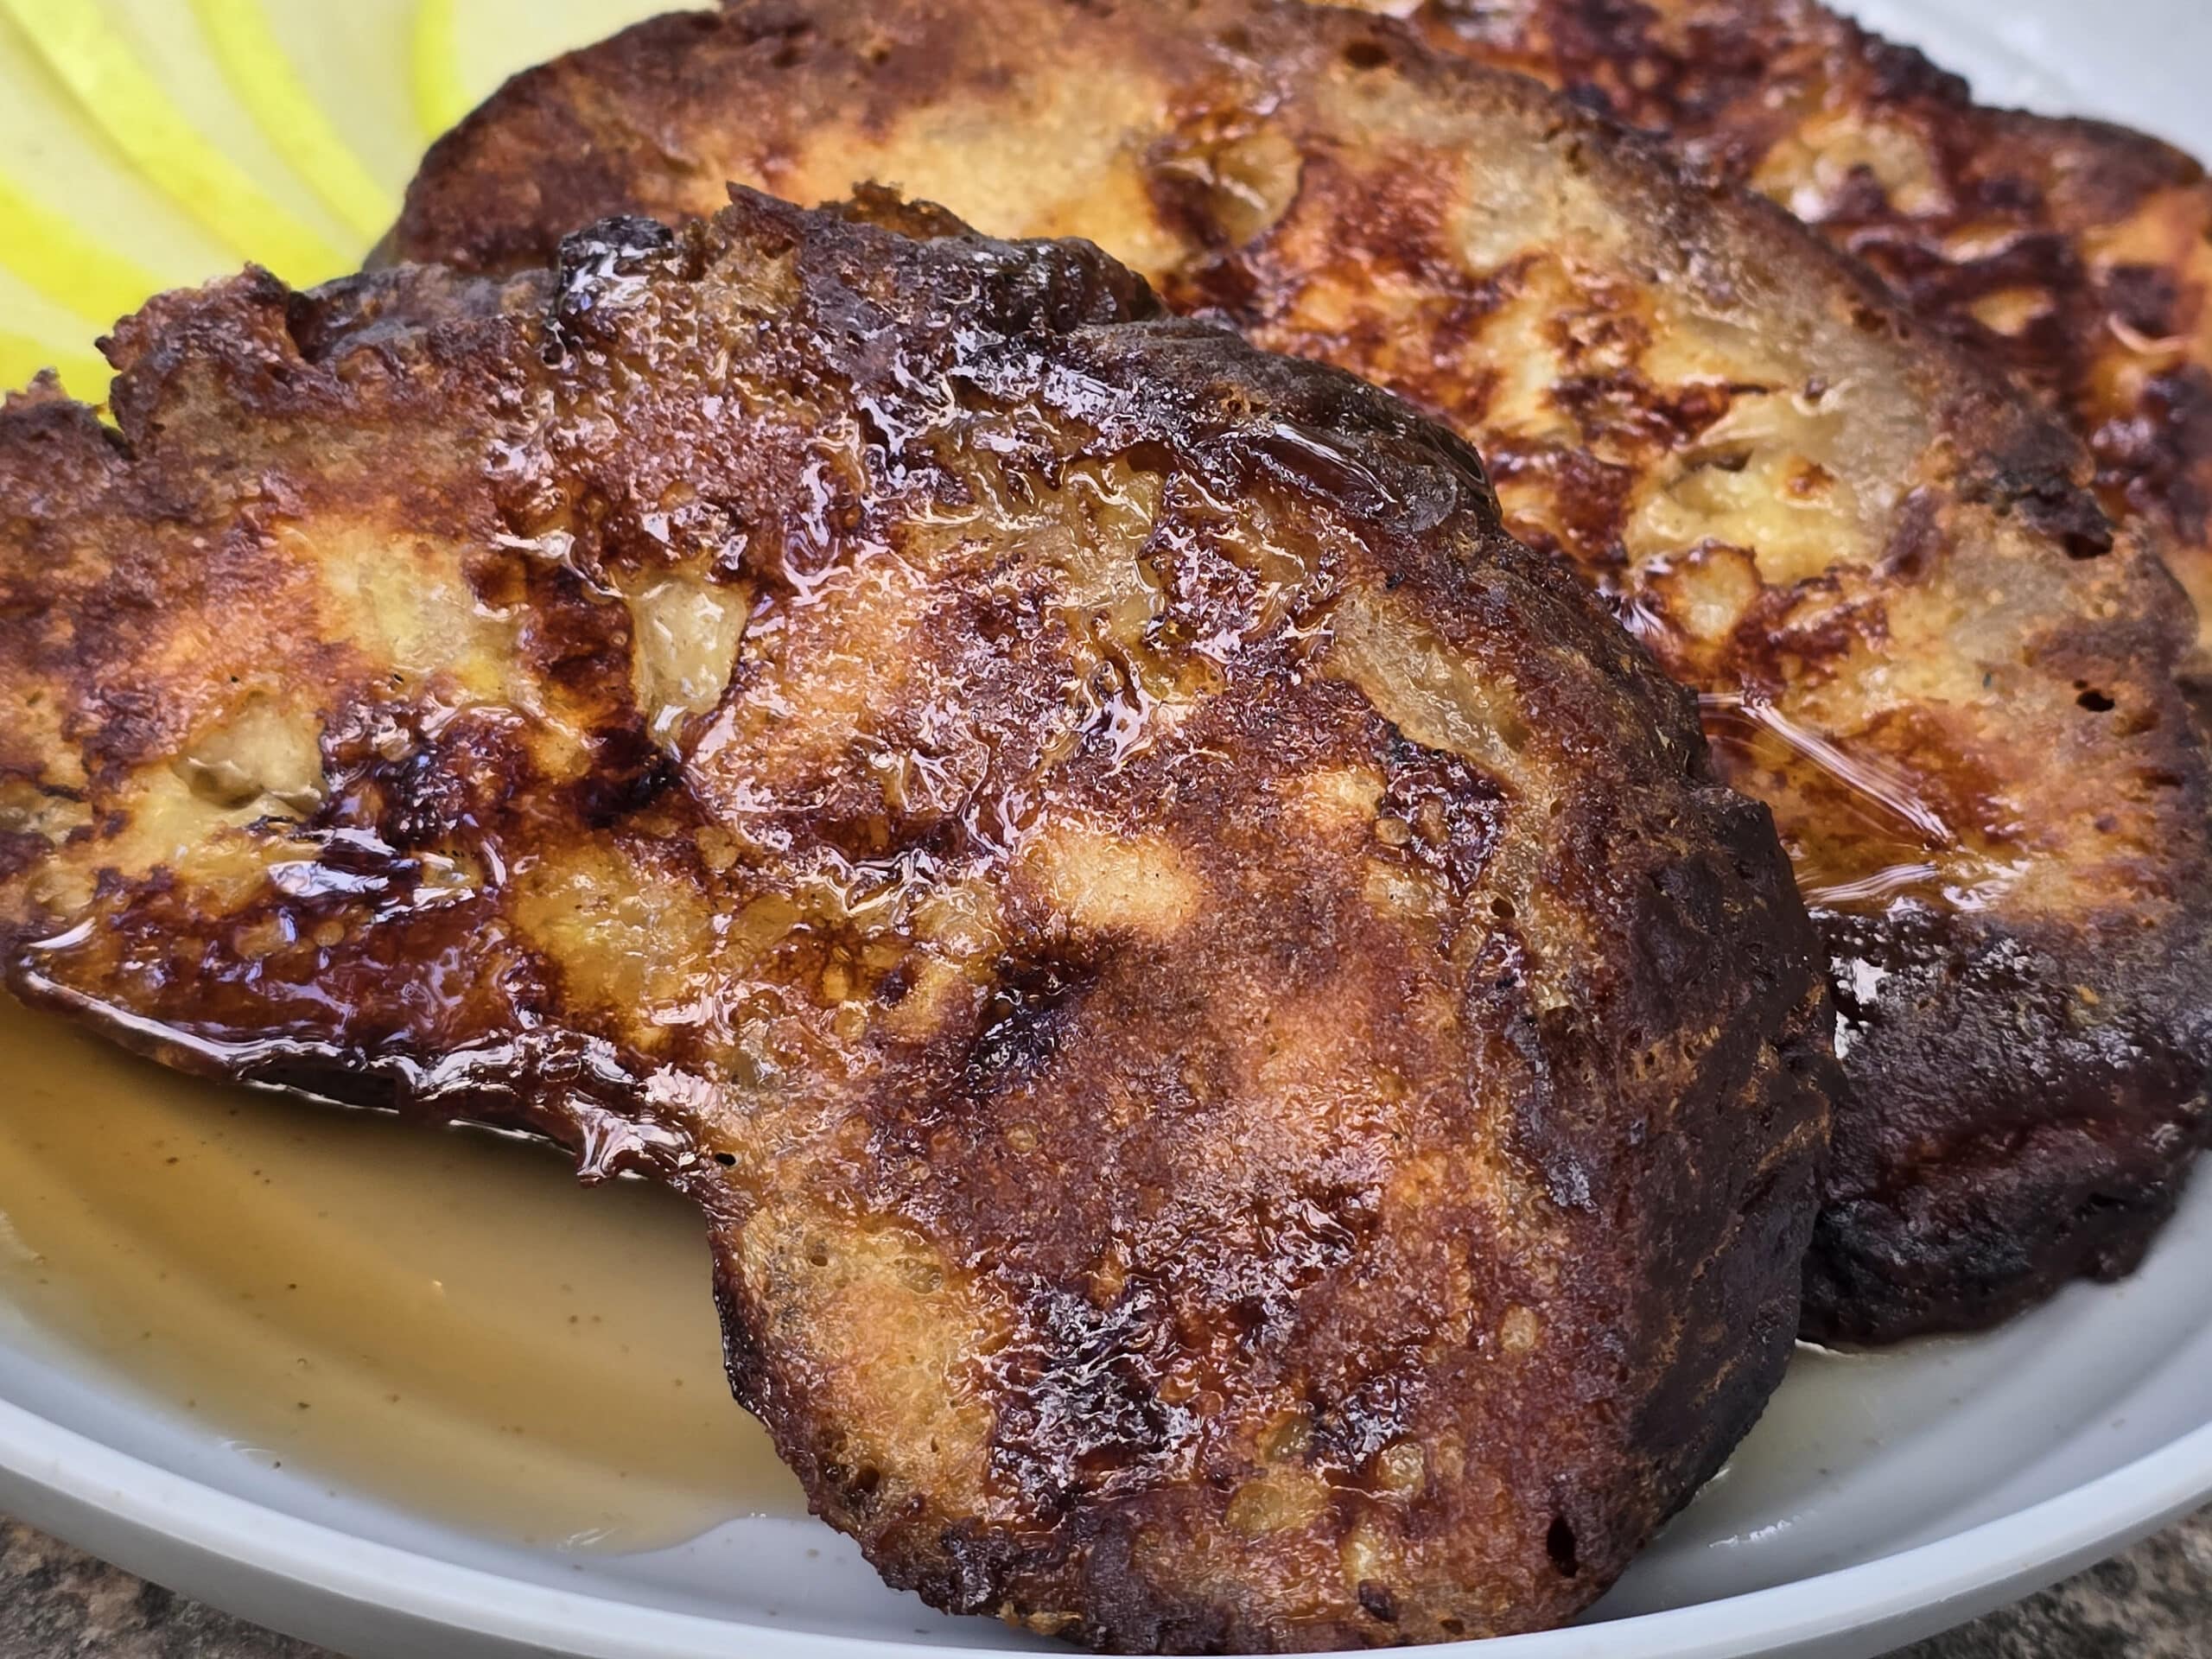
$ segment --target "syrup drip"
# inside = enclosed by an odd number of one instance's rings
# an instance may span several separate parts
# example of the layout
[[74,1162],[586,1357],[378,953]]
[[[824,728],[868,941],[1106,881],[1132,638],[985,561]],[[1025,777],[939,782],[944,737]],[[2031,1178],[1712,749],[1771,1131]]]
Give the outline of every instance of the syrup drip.
[[1764,701],[1737,692],[1707,692],[1698,699],[1706,731],[1724,774],[1756,796],[1772,801],[1807,904],[1832,910],[1878,911],[1900,899],[1917,899],[1969,910],[1987,903],[1992,884],[2008,879],[2005,868],[1974,851],[1901,769],[1878,757],[1853,751],[1802,726]]

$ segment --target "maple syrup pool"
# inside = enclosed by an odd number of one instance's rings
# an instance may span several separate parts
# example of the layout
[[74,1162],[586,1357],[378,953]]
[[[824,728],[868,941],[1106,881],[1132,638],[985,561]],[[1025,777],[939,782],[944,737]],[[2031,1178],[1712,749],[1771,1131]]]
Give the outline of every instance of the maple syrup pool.
[[673,1544],[740,1515],[804,1514],[804,1497],[756,1422],[731,1399],[723,1371],[703,1222],[676,1195],[638,1179],[580,1188],[569,1161],[552,1149],[478,1131],[438,1128],[190,1079],[118,1051],[57,1017],[31,1013],[0,993],[0,1314],[12,1309],[105,1378],[252,1459],[474,1531],[540,1546],[632,1550]]

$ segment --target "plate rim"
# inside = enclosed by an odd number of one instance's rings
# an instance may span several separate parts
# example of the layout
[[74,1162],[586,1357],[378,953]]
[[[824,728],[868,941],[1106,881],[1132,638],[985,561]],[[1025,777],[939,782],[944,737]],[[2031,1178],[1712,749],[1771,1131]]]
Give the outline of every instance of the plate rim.
[[[841,1636],[784,1628],[756,1618],[677,1611],[516,1577],[303,1517],[136,1455],[0,1397],[0,1499],[19,1510],[53,1510],[47,1530],[90,1540],[101,1522],[113,1529],[100,1548],[133,1547],[219,1563],[234,1574],[215,1590],[216,1567],[176,1572],[177,1587],[268,1621],[287,1587],[369,1612],[547,1651],[612,1659],[723,1659],[734,1651],[778,1659],[1002,1659],[1002,1649]],[[2212,1420],[2113,1469],[2042,1500],[1874,1560],[1684,1606],[1529,1635],[1444,1645],[1433,1651],[1492,1659],[1751,1659],[1879,1633],[1886,1645],[1958,1623],[2036,1585],[2050,1581],[2212,1497]],[[2212,137],[2167,131],[2168,121],[2128,116],[2193,151],[2212,146]],[[2068,77],[2069,102],[2092,107],[2103,88]],[[1883,7],[1873,25],[1897,38],[1916,38]],[[1957,4],[1924,7],[1939,22],[1956,15]],[[1831,0],[1840,10],[1863,16],[1859,0]],[[2202,1415],[2212,1419],[2212,1384]]]
[[[1004,1659],[1005,1649],[836,1636],[658,1608],[532,1582],[377,1541],[283,1511],[170,1471],[0,1399],[0,1472],[73,1508],[105,1516],[134,1535],[208,1554],[257,1575],[453,1630],[564,1654],[648,1659],[720,1659],[741,1631],[763,1659]],[[1484,1659],[1726,1659],[1781,1652],[1938,1613],[1919,1635],[1972,1617],[2011,1588],[2044,1573],[2053,1579],[2119,1540],[2151,1530],[2212,1496],[2212,1421],[2117,1468],[2039,1503],[1885,1557],[1712,1601],[1560,1630],[1440,1645],[1429,1651],[1484,1655]]]

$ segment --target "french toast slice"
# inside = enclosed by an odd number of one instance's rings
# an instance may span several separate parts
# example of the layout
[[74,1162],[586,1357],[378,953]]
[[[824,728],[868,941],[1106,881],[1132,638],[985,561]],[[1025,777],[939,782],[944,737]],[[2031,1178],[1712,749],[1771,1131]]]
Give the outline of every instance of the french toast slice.
[[746,194],[711,223],[607,222],[567,242],[557,270],[486,280],[416,266],[295,294],[260,274],[160,300],[118,330],[112,429],[48,385],[0,410],[0,963],[14,991],[184,1069],[343,1102],[549,1135],[594,1177],[635,1170],[689,1194],[707,1217],[734,1384],[830,1520],[931,1602],[1125,1651],[1294,1650],[1529,1630],[1592,1599],[1754,1421],[1790,1354],[1834,1079],[1816,944],[1766,810],[1716,782],[1692,702],[1556,563],[1510,541],[1480,465],[1461,442],[1356,379],[1164,315],[1143,283],[1086,245],[996,243],[881,198],[820,213]]
[[810,200],[874,179],[942,202],[991,232],[1089,236],[1147,275],[1174,307],[1230,320],[1260,345],[1344,366],[1409,397],[1481,448],[1516,535],[1569,560],[1677,676],[1701,690],[1726,775],[1772,806],[1827,943],[1852,1096],[1839,1113],[1830,1193],[1808,1265],[1808,1335],[1867,1343],[1990,1325],[2082,1274],[2117,1277],[2140,1258],[2212,1128],[2212,894],[2205,754],[2176,677],[2195,627],[2153,518],[2114,526],[2098,504],[2092,458],[2046,410],[1777,207],[1702,176],[1528,80],[1439,52],[1389,18],[1254,1],[736,0],[721,11],[669,16],[518,76],[429,153],[386,251],[492,270],[540,258],[570,226],[614,210],[676,218],[715,208],[728,179]]

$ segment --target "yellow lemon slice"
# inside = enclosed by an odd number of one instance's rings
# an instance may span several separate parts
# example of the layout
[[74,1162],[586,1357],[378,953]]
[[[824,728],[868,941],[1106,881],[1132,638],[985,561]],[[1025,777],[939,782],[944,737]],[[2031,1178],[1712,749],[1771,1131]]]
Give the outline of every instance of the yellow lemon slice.
[[345,6],[241,0],[0,0],[0,391],[25,385],[41,367],[55,367],[76,396],[101,397],[107,375],[92,340],[152,293],[226,275],[250,260],[301,286],[353,269],[396,214],[405,181],[423,146],[516,71],[672,6],[651,0],[352,0]]

